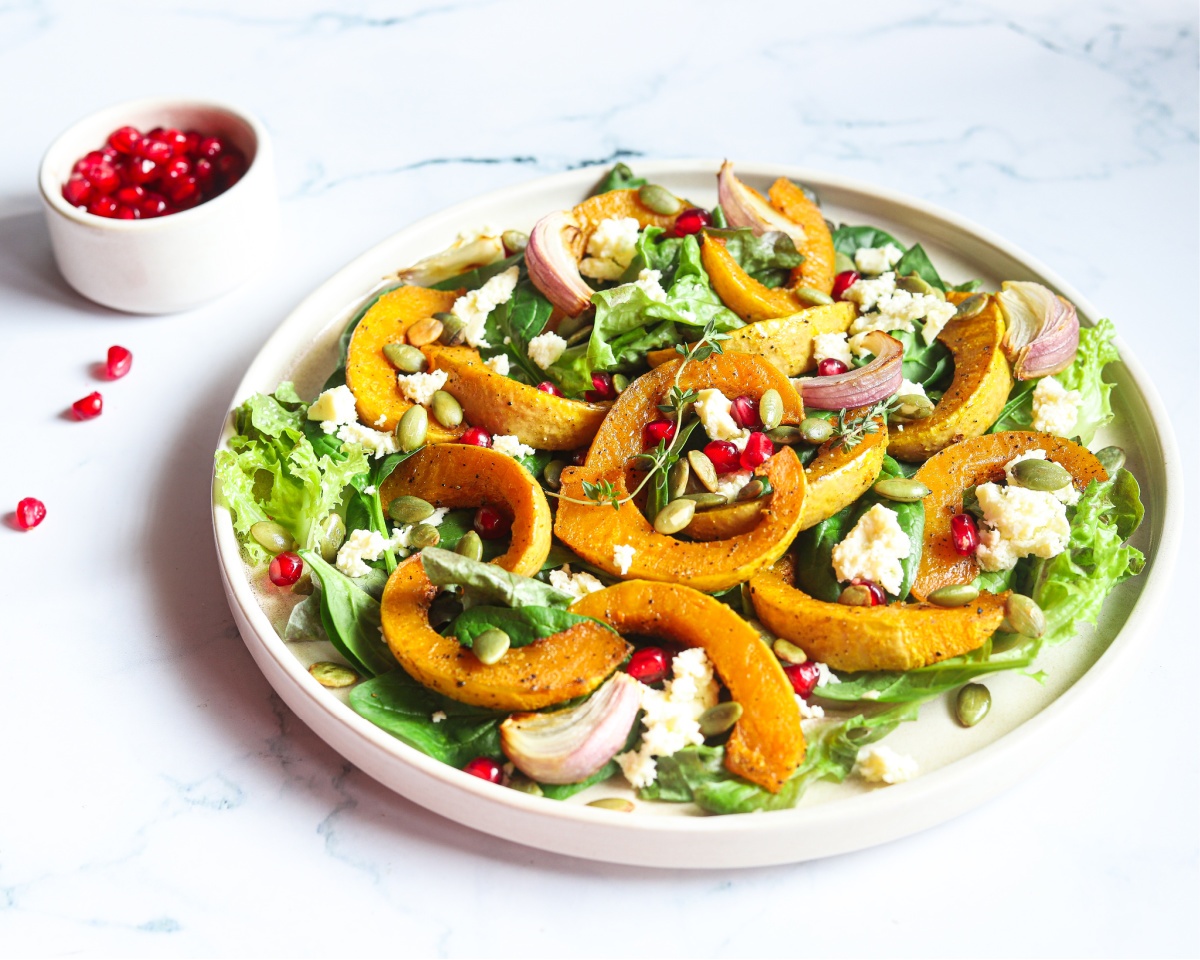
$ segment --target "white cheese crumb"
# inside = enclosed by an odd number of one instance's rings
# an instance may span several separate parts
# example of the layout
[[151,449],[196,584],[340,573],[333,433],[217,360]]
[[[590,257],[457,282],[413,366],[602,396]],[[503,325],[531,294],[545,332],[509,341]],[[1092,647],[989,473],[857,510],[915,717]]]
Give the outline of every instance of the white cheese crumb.
[[364,486],[362,492],[369,496],[373,496],[377,492],[377,488],[373,484],[369,484]]
[[516,458],[530,455],[535,452],[534,448],[523,443],[515,435],[492,435],[492,449],[500,453]]
[[895,330],[914,331],[914,321],[923,321],[922,337],[927,345],[933,341],[956,312],[956,306],[932,294],[915,294],[895,287],[895,274],[888,272],[874,280],[860,279],[845,292],[845,298],[858,304],[862,313],[850,327],[850,333],[856,335],[874,330],[891,331]]
[[881,692],[878,690],[871,690],[863,692],[861,699],[870,700],[878,700],[881,696]]
[[499,354],[485,360],[484,363],[496,373],[503,376],[508,376],[511,368],[510,360],[507,354]]
[[855,251],[854,259],[857,269],[863,273],[876,275],[884,273],[896,265],[903,256],[903,252],[893,244],[889,243],[881,248],[861,248]]
[[556,333],[549,331],[530,339],[528,350],[528,356],[539,368],[545,370],[560,358],[566,349],[567,341]]
[[340,385],[320,394],[308,408],[307,419],[311,421],[319,421],[325,433],[334,433],[338,425],[355,423],[357,419],[356,401],[354,395],[346,385]]
[[449,376],[445,370],[435,370],[430,372],[409,374],[398,374],[397,383],[402,395],[412,403],[420,405],[428,405],[434,393],[443,388]]
[[1066,518],[1065,505],[1052,494],[1016,486],[1002,487],[992,482],[977,486],[976,493],[985,521],[979,525],[979,545],[976,551],[976,558],[983,570],[994,571],[1011,569],[1019,559],[1032,555],[1047,559],[1056,556],[1064,550],[1070,538],[1070,527]]
[[353,443],[361,445],[366,453],[377,459],[397,451],[396,441],[393,434],[374,430],[357,423],[341,424],[337,429],[336,436],[345,443]]
[[661,285],[662,271],[650,269],[644,269],[639,272],[638,280],[634,281],[634,285],[642,289],[650,299],[659,302],[665,302],[667,298],[667,293]]
[[640,228],[638,221],[633,218],[606,218],[599,223],[588,240],[585,258],[580,262],[579,269],[583,276],[603,280],[618,280],[636,256],[636,245]]
[[814,339],[813,356],[818,363],[826,359],[836,359],[850,367],[854,363],[846,333],[826,333],[817,335]]
[[378,560],[391,545],[392,541],[373,530],[359,529],[351,533],[338,551],[336,566],[341,573],[350,578],[357,578],[367,575],[370,571],[367,561]]
[[[1008,486],[1023,486],[1016,477],[1013,469],[1018,463],[1028,460],[1047,460],[1046,453],[1043,449],[1034,449],[1016,457],[1004,466]],[[1068,481],[1063,487],[1048,492],[1068,506],[1073,505],[1079,501],[1081,494],[1077,489],[1072,481]]]
[[895,784],[913,779],[918,775],[919,769],[916,760],[909,756],[900,754],[887,745],[879,744],[866,746],[859,751],[855,771],[866,781],[876,783]]
[[1051,375],[1040,379],[1032,392],[1033,412],[1032,428],[1037,431],[1046,432],[1066,437],[1075,429],[1082,400],[1081,392],[1074,390],[1067,390]]
[[825,716],[823,708],[816,704],[811,705],[796,693],[795,699],[799,708],[801,719],[804,720],[821,719]]
[[636,550],[632,545],[614,545],[613,550],[613,558],[620,574],[624,576],[628,574],[631,567]]
[[897,392],[897,396],[918,395],[929,399],[922,384],[903,379],[901,386]]
[[817,662],[818,678],[815,687],[827,686],[840,683],[840,679],[824,662]]
[[864,314],[875,309],[878,303],[892,295],[896,290],[894,273],[888,272],[875,279],[860,279],[850,286],[844,293],[844,299],[854,302]]
[[711,440],[730,440],[741,436],[743,432],[731,415],[732,401],[717,388],[706,388],[699,391],[694,406],[695,411]]
[[880,585],[890,594],[898,595],[903,578],[903,568],[900,561],[909,556],[910,546],[909,539],[900,526],[895,512],[881,504],[875,504],[859,520],[847,536],[832,549],[832,557],[835,574],[840,582],[862,577]]
[[374,422],[373,426],[377,429],[383,427],[387,422],[388,418],[386,413],[379,416]]
[[483,286],[458,298],[450,311],[464,323],[464,339],[467,344],[476,348],[489,346],[484,337],[484,329],[487,317],[495,307],[507,302],[511,298],[519,276],[519,268],[514,266],[489,279]]
[[571,573],[569,565],[565,565],[560,569],[549,572],[549,582],[552,587],[570,595],[573,600],[577,600],[591,593],[604,589],[603,583],[587,572]]
[[443,710],[439,710],[430,715],[430,719],[435,724],[439,723],[447,719],[447,715]]
[[718,478],[717,489],[713,492],[732,500],[743,487],[748,484],[753,476],[753,471],[747,470],[730,472]]

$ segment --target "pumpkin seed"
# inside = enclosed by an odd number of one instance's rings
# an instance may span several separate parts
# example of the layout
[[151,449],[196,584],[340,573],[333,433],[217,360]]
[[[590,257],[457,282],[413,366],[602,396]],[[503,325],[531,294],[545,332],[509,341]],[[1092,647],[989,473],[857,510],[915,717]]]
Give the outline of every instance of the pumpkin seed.
[[931,489],[919,480],[908,478],[897,477],[879,481],[873,486],[873,491],[878,495],[894,502],[909,503],[915,503],[920,501],[931,494]]
[[802,286],[793,288],[793,292],[801,302],[811,306],[822,305],[828,305],[834,302],[831,296],[819,290],[813,288]]
[[561,489],[561,474],[567,465],[565,461],[556,459],[549,462],[543,470],[543,477],[548,487],[554,490]]
[[396,435],[397,441],[402,451],[409,452],[416,450],[424,444],[428,429],[428,414],[425,408],[418,405],[410,408],[404,413],[396,427]]
[[428,547],[437,546],[440,541],[440,534],[437,528],[433,525],[421,523],[413,527],[408,537],[410,545],[415,549],[421,549]]
[[726,505],[730,502],[727,497],[720,494],[709,492],[700,492],[696,493],[685,494],[678,500],[687,500],[693,502],[697,510],[703,510]]
[[825,419],[813,417],[804,419],[799,426],[800,435],[808,442],[812,444],[821,444],[828,440],[833,434],[833,425]]
[[991,704],[991,693],[985,685],[973,682],[967,684],[960,689],[956,698],[955,710],[958,721],[965,727],[972,727],[982,721],[989,711]]
[[1005,610],[1005,620],[1001,625],[1001,630],[1020,634],[1035,639],[1043,635],[1046,628],[1045,614],[1033,599],[1024,595],[1013,593],[1007,600]]
[[635,809],[635,804],[628,799],[616,797],[608,797],[598,799],[588,802],[587,806],[600,809],[623,813],[632,813]]
[[311,664],[308,669],[310,674],[324,687],[333,689],[342,688],[352,685],[360,679],[359,674],[348,666],[328,661],[322,661]]
[[956,319],[965,319],[974,317],[982,313],[986,306],[988,301],[988,295],[983,293],[976,293],[968,297],[958,304],[955,315]]
[[908,423],[929,418],[934,413],[934,402],[922,394],[906,394],[896,397],[897,405],[891,413],[890,420],[894,422]]
[[485,665],[493,665],[501,660],[509,650],[511,643],[509,635],[504,631],[498,628],[489,628],[475,637],[471,648],[477,659]]
[[265,520],[254,523],[250,528],[250,534],[257,543],[270,553],[277,554],[291,549],[294,542],[289,532],[281,525],[273,521]]
[[744,713],[741,704],[736,701],[726,701],[715,705],[705,710],[698,719],[700,731],[706,738],[718,736],[732,729]]
[[438,390],[432,396],[430,402],[430,408],[435,419],[441,425],[448,428],[457,427],[463,421],[463,411],[461,405],[453,395],[443,390]]
[[460,540],[456,548],[455,553],[476,561],[481,561],[483,550],[482,541],[477,532],[470,530],[465,533]]
[[514,773],[508,780],[507,787],[532,796],[543,796],[544,792],[537,782],[522,774],[518,773]]
[[393,366],[399,371],[406,374],[411,374],[421,372],[426,368],[426,358],[416,347],[400,343],[387,343],[383,349],[384,355]]
[[709,457],[702,450],[693,450],[688,453],[687,459],[691,469],[699,483],[709,491],[715,493],[719,485],[719,479],[714,465]]
[[844,605],[861,606],[868,607],[873,605],[873,598],[870,590],[867,586],[851,584],[842,590],[837,602]]
[[760,479],[757,478],[750,481],[739,490],[735,499],[738,501],[749,501],[756,500],[763,496],[767,491],[767,485]]
[[443,329],[439,340],[440,344],[453,346],[460,345],[465,341],[466,323],[455,315],[451,313],[440,313],[434,315],[443,323]]
[[682,202],[675,195],[665,188],[657,184],[647,183],[639,188],[638,195],[642,204],[655,213],[662,215],[671,216],[679,213],[683,206]]
[[935,296],[944,299],[945,297],[943,292],[926,281],[919,275],[914,273],[900,277],[895,283],[898,288],[914,294]]
[[769,430],[777,428],[781,423],[784,410],[781,396],[777,389],[769,388],[760,398],[758,409],[760,419],[764,429]]
[[682,496],[686,491],[691,474],[689,463],[686,459],[680,459],[671,467],[668,477],[668,500],[674,500]]
[[593,329],[593,325],[586,325],[575,331],[566,338],[567,347],[573,346],[589,338]]
[[654,520],[654,527],[657,532],[664,535],[671,535],[682,531],[691,521],[696,511],[697,504],[692,499],[681,498],[670,502],[658,512]]
[[418,347],[432,343],[440,338],[444,329],[442,321],[433,316],[412,324],[407,330],[406,338],[409,344]]
[[427,614],[430,625],[436,629],[453,621],[462,611],[462,605],[457,596],[451,593],[440,593],[431,603]]
[[1102,465],[1110,478],[1125,465],[1126,457],[1125,451],[1119,446],[1109,446],[1098,451],[1095,455]]
[[335,561],[337,553],[344,542],[346,534],[345,524],[341,516],[336,513],[331,513],[318,523],[316,546],[322,558],[331,563]]
[[795,426],[778,426],[765,432],[767,436],[774,442],[786,445],[793,445],[798,443],[804,438],[799,428]]
[[931,592],[928,596],[929,602],[942,607],[960,607],[972,602],[978,598],[980,592],[978,587],[969,584],[953,584],[941,587]]
[[613,375],[612,381],[615,392],[619,395],[627,389],[630,383],[629,379],[626,375],[617,373]]
[[841,252],[835,253],[835,261],[834,268],[836,273],[852,272],[857,270],[856,264],[852,258]]
[[773,652],[780,661],[789,664],[798,664],[806,662],[808,657],[802,648],[782,638],[776,638],[772,645]]
[[1036,491],[1047,492],[1059,490],[1072,482],[1072,476],[1068,470],[1061,465],[1050,460],[1036,459],[1028,459],[1018,462],[1012,469],[1013,476],[1022,487]]
[[422,522],[433,515],[435,509],[427,500],[411,495],[405,495],[392,499],[388,505],[388,516],[397,523],[406,524],[413,524]]
[[525,250],[528,244],[529,236],[523,232],[518,230],[505,230],[501,235],[501,239],[505,248],[511,255]]

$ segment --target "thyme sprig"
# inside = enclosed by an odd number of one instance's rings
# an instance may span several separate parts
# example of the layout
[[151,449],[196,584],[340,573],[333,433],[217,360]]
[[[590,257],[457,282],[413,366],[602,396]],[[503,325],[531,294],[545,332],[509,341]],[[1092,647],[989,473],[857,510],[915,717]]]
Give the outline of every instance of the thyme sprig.
[[880,427],[878,421],[881,417],[885,424],[896,402],[895,397],[889,397],[877,402],[860,415],[852,417],[846,407],[839,411],[836,417],[833,433],[834,440],[832,445],[835,449],[840,446],[848,450],[852,450],[863,441],[866,435],[878,433]]

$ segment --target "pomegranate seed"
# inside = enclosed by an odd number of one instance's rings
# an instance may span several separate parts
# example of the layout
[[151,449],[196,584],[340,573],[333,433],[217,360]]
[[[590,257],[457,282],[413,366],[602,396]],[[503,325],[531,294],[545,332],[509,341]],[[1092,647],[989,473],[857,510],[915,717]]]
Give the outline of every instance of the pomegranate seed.
[[871,606],[884,605],[888,602],[885,593],[881,586],[870,580],[862,578],[856,577],[851,579],[851,584],[864,587],[868,589],[871,599]]
[[192,172],[200,183],[207,184],[212,178],[214,174],[214,167],[212,161],[206,158],[201,157],[193,161],[192,168]]
[[484,447],[490,447],[492,443],[491,435],[485,430],[479,427],[469,427],[461,436],[458,442],[469,445],[474,445]]
[[616,392],[611,375],[605,372],[594,372],[592,376],[593,390],[585,392],[585,398],[590,402],[600,402],[615,399]]
[[144,187],[136,185],[129,185],[119,188],[114,195],[114,199],[119,203],[129,205],[139,205],[148,193]]
[[169,211],[169,205],[167,199],[162,195],[158,193],[148,193],[146,197],[139,206],[141,212],[142,218],[151,218],[163,215]]
[[217,158],[215,162],[215,169],[224,179],[227,189],[241,179],[246,170],[246,161],[244,155],[239,151],[232,149]]
[[712,216],[707,210],[700,208],[690,208],[681,212],[676,219],[674,230],[677,237],[681,237],[697,233],[706,227],[712,225]]
[[199,142],[196,151],[199,155],[212,160],[221,155],[225,150],[225,146],[222,140],[216,137],[202,137]]
[[110,218],[114,216],[118,208],[117,202],[111,197],[104,195],[92,199],[87,206],[87,211],[95,215]]
[[950,522],[952,543],[955,550],[961,556],[972,556],[979,545],[979,537],[978,528],[975,518],[969,514],[957,514],[952,516]]
[[156,178],[159,174],[159,165],[154,161],[147,158],[134,158],[124,169],[124,177],[126,182],[132,184],[144,184]]
[[192,173],[192,164],[187,158],[178,156],[171,159],[163,166],[162,174],[163,180],[176,180],[187,176]]
[[635,651],[625,669],[630,676],[644,684],[651,685],[659,683],[667,677],[669,670],[669,658],[667,653],[664,649],[657,647],[645,647]]
[[188,203],[194,197],[199,198],[199,188],[197,178],[193,176],[184,176],[176,179],[166,180],[162,183],[163,192],[177,205]]
[[643,429],[643,444],[646,449],[657,446],[660,441],[664,442],[669,445],[672,441],[676,432],[676,422],[666,419],[659,419],[646,424]]
[[98,192],[105,194],[111,193],[120,186],[121,178],[117,167],[106,160],[101,160],[87,166],[81,173]]
[[563,397],[564,395],[562,391],[551,381],[543,381],[537,385],[537,389],[550,395],[558,397]]
[[732,400],[731,415],[739,427],[746,428],[753,428],[761,426],[761,421],[758,414],[757,404],[750,396],[743,395]]
[[166,142],[148,137],[142,139],[135,149],[135,155],[150,160],[157,164],[164,164],[173,158],[174,152],[172,146]]
[[77,420],[89,420],[99,416],[102,411],[103,403],[101,393],[93,392],[72,404],[72,412]]
[[132,155],[143,137],[135,127],[129,126],[124,126],[113,132],[108,138],[108,144],[119,153],[127,155]]
[[291,586],[299,580],[303,572],[304,566],[302,559],[295,553],[290,551],[286,551],[274,557],[269,565],[269,577],[273,584],[282,587]]
[[831,293],[832,297],[835,301],[839,301],[843,299],[846,291],[855,283],[860,279],[860,275],[855,271],[852,270],[839,273],[835,276]]
[[161,139],[172,147],[173,155],[177,157],[186,155],[188,151],[189,139],[188,135],[181,131],[176,129],[167,129],[161,134]]
[[819,362],[817,369],[818,376],[833,376],[843,374],[848,371],[848,367],[843,361],[830,357],[824,359]]
[[119,205],[114,215],[118,219],[129,220],[140,219],[140,211],[137,207],[126,205]]
[[495,784],[501,783],[503,776],[503,772],[499,763],[492,758],[484,757],[477,757],[466,764],[463,768],[463,772]]
[[588,453],[588,448],[583,448],[574,452],[571,457],[571,463],[575,466],[585,466]]
[[487,540],[501,539],[509,534],[513,521],[492,507],[485,505],[477,509],[472,526],[482,539]]
[[819,667],[815,661],[809,660],[802,663],[785,665],[783,669],[792,685],[794,692],[802,698],[807,699],[816,687],[820,674]]
[[112,380],[124,377],[130,370],[132,359],[132,353],[126,347],[114,345],[107,350],[106,369],[108,378]]
[[62,192],[63,198],[73,206],[81,206],[85,207],[93,189],[90,183],[83,177],[79,175],[72,175],[64,186]]
[[775,452],[774,442],[762,432],[752,432],[744,450],[740,453],[739,462],[742,469],[752,469],[766,462]]
[[46,513],[44,502],[32,497],[23,498],[18,504],[15,513],[16,524],[23,530],[29,530],[38,525],[44,520]]
[[202,136],[198,131],[190,130],[184,133],[186,139],[185,150],[185,154],[192,155],[197,153]]
[[703,451],[713,464],[718,474],[723,474],[740,470],[740,452],[731,441],[712,441],[705,446]]
[[76,174],[84,174],[88,167],[106,160],[106,155],[100,151],[91,151],[75,163],[72,172]]

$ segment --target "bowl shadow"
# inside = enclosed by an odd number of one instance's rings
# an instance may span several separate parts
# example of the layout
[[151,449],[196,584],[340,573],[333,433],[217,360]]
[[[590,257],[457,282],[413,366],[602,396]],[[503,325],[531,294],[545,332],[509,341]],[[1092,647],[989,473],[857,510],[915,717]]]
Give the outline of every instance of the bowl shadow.
[[0,287],[15,296],[7,298],[12,307],[19,310],[23,304],[43,306],[48,302],[102,317],[127,316],[85,299],[68,285],[57,268],[51,247],[49,232],[42,211],[34,211],[0,218],[0,265]]

